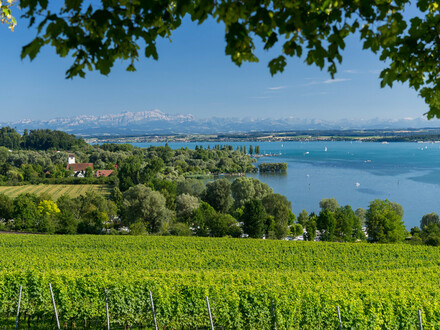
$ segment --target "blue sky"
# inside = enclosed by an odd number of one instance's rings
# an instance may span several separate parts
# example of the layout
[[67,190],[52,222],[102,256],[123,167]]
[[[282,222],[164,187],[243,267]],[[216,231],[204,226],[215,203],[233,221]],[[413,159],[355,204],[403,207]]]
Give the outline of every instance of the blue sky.
[[0,41],[2,46],[0,54],[1,72],[0,86],[2,93],[0,107],[1,121],[12,121],[24,119],[45,119],[82,114],[101,114],[158,109],[166,113],[194,114],[199,117],[280,117],[317,118],[332,120],[347,118],[401,118],[422,116],[428,109],[416,92],[406,86],[397,84],[392,88],[381,89],[378,76],[385,63],[379,61],[377,55],[364,51],[356,35],[348,39],[343,61],[335,80],[331,80],[327,72],[304,64],[302,59],[295,58],[289,59],[286,70],[272,78],[266,64],[278,53],[259,50],[257,54],[260,59],[260,63],[248,63],[239,68],[225,55],[224,26],[211,21],[198,26],[187,19],[180,29],[175,31],[171,42],[164,40],[158,41],[159,61],[141,57],[136,66],[138,71],[133,73],[124,71],[128,63],[117,63],[108,77],[90,71],[84,79],[65,80],[65,72],[71,62],[69,58],[60,59],[50,47],[44,48],[34,61],[20,60],[20,49],[36,35],[35,29],[27,29],[27,24],[21,20],[13,33],[5,26],[0,26]]

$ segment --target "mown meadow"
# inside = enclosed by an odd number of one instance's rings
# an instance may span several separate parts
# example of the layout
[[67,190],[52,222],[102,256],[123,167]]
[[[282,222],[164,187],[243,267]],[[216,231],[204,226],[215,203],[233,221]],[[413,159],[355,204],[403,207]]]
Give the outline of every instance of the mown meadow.
[[41,194],[45,194],[49,195],[56,200],[60,197],[66,194],[73,198],[78,197],[76,196],[84,195],[88,192],[95,192],[107,198],[110,194],[111,190],[111,186],[107,185],[77,184],[63,185],[65,184],[39,184],[37,185],[6,186],[0,186],[0,194],[4,194],[11,198],[15,198],[21,194],[25,194],[27,193],[39,195]]
[[339,324],[336,308],[340,307],[343,328],[374,329],[418,329],[418,309],[422,312],[424,329],[440,328],[440,280],[440,249],[432,247],[397,244],[389,245],[353,243],[296,242],[246,239],[142,236],[58,236],[36,235],[0,235],[0,313],[3,324],[15,325],[15,318],[19,287],[23,286],[21,306],[21,324],[37,324],[39,320],[53,320],[53,310],[48,284],[52,284],[62,326],[70,328],[99,323],[104,326],[106,316],[104,290],[108,290],[109,311],[111,327],[154,326],[149,297],[152,291],[159,328],[209,327],[205,296],[209,297],[215,326],[230,329],[242,328],[253,329],[337,329]]

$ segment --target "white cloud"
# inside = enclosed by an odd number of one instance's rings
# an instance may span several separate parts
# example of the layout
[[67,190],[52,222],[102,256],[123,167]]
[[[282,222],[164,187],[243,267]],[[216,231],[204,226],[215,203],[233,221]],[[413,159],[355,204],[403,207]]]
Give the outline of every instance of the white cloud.
[[304,87],[307,86],[322,84],[331,84],[343,82],[352,80],[353,79],[345,78],[339,78],[335,79],[330,79],[322,81],[312,81],[305,84],[300,85]]
[[352,79],[342,78],[338,78],[336,79],[329,79],[322,82],[325,84],[330,84],[342,82],[349,81]]
[[355,74],[361,73],[357,70],[344,70],[344,73]]
[[278,86],[274,87],[269,87],[268,90],[278,90],[286,88],[288,86]]

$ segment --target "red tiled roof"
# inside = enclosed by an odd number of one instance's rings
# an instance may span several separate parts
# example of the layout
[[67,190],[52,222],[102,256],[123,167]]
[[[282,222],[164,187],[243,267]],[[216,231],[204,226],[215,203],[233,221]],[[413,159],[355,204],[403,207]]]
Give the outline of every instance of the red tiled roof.
[[76,163],[74,164],[70,164],[68,165],[68,169],[75,171],[75,172],[80,171],[85,171],[87,167],[91,167],[93,171],[93,163]]
[[102,176],[107,177],[111,175],[114,171],[115,170],[98,170],[95,172],[95,176],[97,177],[101,177]]

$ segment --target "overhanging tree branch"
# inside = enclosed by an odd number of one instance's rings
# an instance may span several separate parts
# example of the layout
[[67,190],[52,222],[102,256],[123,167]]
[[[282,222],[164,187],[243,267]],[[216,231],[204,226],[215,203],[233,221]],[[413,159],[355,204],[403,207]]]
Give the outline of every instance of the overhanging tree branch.
[[38,22],[38,35],[31,43],[23,47],[22,58],[34,59],[43,46],[48,45],[55,47],[57,54],[63,57],[73,56],[73,63],[66,73],[67,78],[78,76],[85,77],[86,70],[96,70],[105,75],[109,74],[115,61],[120,59],[129,61],[127,71],[135,71],[135,63],[139,58],[140,43],[145,43],[144,50],[145,56],[156,60],[160,57],[156,46],[157,38],[170,38],[172,34],[181,24],[183,17],[188,16],[200,25],[210,17],[225,25],[226,53],[236,65],[257,61],[255,39],[260,38],[266,51],[281,43],[281,53],[267,64],[272,75],[284,71],[287,56],[304,59],[306,63],[327,70],[333,78],[342,59],[341,51],[345,48],[345,39],[350,35],[358,33],[365,49],[378,53],[388,66],[380,75],[382,87],[391,86],[395,82],[402,82],[417,90],[429,107],[428,118],[440,117],[440,74],[437,55],[440,51],[438,34],[434,28],[440,23],[439,4],[432,0],[417,0],[416,4],[421,14],[409,21],[404,19],[404,10],[410,4],[410,0],[318,0],[296,1],[260,0],[226,0],[222,1],[208,0],[151,1],[129,0],[102,0],[86,7],[84,0],[67,0],[60,2],[45,0],[21,0],[18,4],[32,27]]

